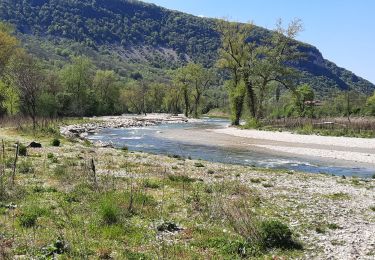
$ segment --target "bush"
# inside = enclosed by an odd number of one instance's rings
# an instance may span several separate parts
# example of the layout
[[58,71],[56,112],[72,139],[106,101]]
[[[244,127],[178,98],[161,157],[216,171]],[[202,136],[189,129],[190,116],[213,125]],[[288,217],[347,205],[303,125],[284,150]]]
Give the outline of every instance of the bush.
[[28,160],[24,160],[26,161],[21,161],[18,167],[20,173],[24,174],[33,173],[34,171],[34,169],[31,162]]
[[156,189],[160,188],[160,184],[158,182],[150,180],[151,179],[146,179],[144,183],[144,186],[145,188]]
[[268,220],[262,222],[260,226],[261,238],[262,236],[261,243],[265,248],[281,248],[285,249],[292,248],[296,248],[297,244],[293,240],[291,231],[288,226],[276,220]]
[[204,167],[205,167],[202,163],[198,162],[197,161],[194,165],[194,166],[199,168]]
[[19,222],[21,226],[28,228],[35,226],[38,218],[45,214],[45,210],[37,206],[28,206],[30,207],[26,208],[20,216],[19,218]]
[[55,138],[54,138],[51,143],[51,145],[55,147],[59,147],[61,143],[59,139]]
[[27,147],[21,144],[19,144],[19,148],[18,155],[21,156],[27,156]]
[[258,129],[262,127],[262,125],[257,119],[253,118],[249,118],[246,122],[246,124],[244,126],[245,129]]

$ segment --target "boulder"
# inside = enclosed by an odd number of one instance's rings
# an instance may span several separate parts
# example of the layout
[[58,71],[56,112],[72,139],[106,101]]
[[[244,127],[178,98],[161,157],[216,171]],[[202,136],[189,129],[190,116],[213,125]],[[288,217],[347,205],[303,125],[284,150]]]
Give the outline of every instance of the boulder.
[[32,141],[34,142],[31,142],[28,146],[28,147],[33,148],[42,148],[42,145],[39,143]]

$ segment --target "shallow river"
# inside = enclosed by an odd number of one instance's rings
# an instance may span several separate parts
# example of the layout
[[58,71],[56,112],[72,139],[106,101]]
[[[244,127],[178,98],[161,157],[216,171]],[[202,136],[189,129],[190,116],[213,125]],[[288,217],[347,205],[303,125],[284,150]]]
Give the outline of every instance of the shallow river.
[[200,122],[183,124],[165,124],[151,127],[120,129],[104,129],[99,133],[88,137],[91,141],[100,140],[106,142],[112,142],[115,146],[120,147],[126,146],[132,151],[141,151],[158,154],[178,155],[187,158],[200,159],[217,162],[247,165],[270,168],[295,170],[313,173],[323,173],[349,176],[370,177],[375,173],[375,169],[370,166],[364,166],[358,165],[354,166],[339,161],[334,163],[320,159],[303,157],[298,157],[291,155],[285,155],[257,149],[250,145],[245,147],[240,145],[233,145],[239,138],[221,135],[206,131],[206,129],[219,128],[225,127],[229,124],[229,120],[217,119],[204,119]]

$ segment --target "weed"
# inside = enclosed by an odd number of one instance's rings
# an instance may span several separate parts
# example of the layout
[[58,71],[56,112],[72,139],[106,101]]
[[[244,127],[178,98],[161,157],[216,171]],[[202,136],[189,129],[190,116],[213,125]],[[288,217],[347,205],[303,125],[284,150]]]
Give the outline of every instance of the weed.
[[195,181],[195,179],[189,177],[184,175],[169,175],[168,178],[170,181],[175,182],[181,182],[190,183]]
[[33,165],[32,165],[31,161],[27,160],[22,160],[24,161],[21,161],[18,167],[20,173],[25,174],[33,173],[34,171]]
[[340,229],[340,226],[334,223],[330,223],[326,225],[328,226],[327,227],[332,230]]
[[144,186],[145,188],[156,189],[160,188],[161,184],[160,186],[160,183],[157,182],[149,179],[146,179],[144,182]]
[[347,193],[339,192],[340,193],[336,193],[325,195],[325,197],[333,200],[349,200],[350,198],[350,197]]
[[21,226],[28,228],[35,226],[38,218],[45,214],[46,214],[46,210],[41,208],[38,206],[35,205],[31,205],[29,206],[23,210],[22,214],[19,217],[19,222]]
[[263,181],[259,178],[253,178],[249,180],[253,183],[260,183]]
[[194,166],[199,168],[204,167],[206,167],[200,162],[196,162],[194,165]]

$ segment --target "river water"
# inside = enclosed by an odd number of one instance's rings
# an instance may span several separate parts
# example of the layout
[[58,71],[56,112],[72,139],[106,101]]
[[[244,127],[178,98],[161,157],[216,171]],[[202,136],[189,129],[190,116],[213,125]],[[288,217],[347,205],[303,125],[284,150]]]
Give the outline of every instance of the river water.
[[[216,162],[246,165],[257,167],[294,170],[312,173],[324,173],[342,176],[355,176],[369,178],[375,173],[375,169],[370,167],[348,167],[347,163],[341,165],[337,161],[333,167],[331,163],[315,158],[299,158],[289,155],[276,154],[250,148],[236,147],[229,145],[216,145],[215,143],[199,140],[200,130],[225,127],[229,124],[229,120],[219,119],[210,119],[206,118],[198,122],[182,124],[164,124],[156,126],[138,128],[116,129],[104,129],[99,133],[89,136],[88,139],[92,141],[98,141],[111,142],[114,146],[119,147],[127,146],[130,151],[140,151],[157,154],[174,155],[178,155],[186,158],[199,159]],[[197,141],[188,140],[183,136],[190,132],[190,138],[192,133],[197,133]],[[167,133],[173,133],[175,137],[170,139]]]

